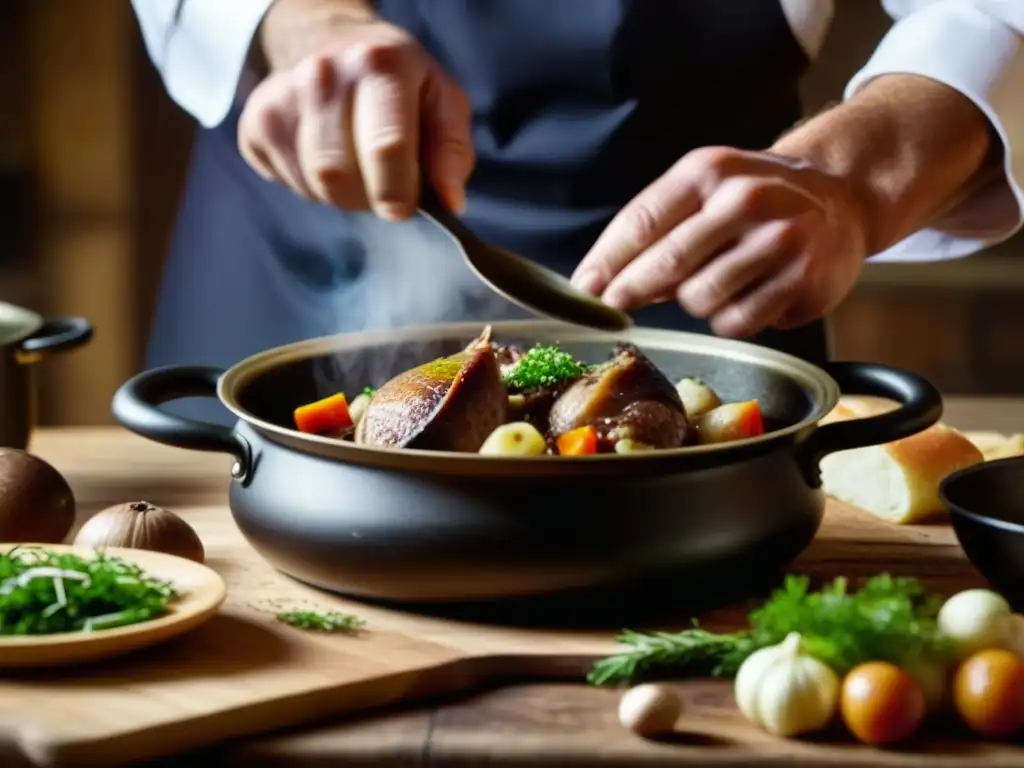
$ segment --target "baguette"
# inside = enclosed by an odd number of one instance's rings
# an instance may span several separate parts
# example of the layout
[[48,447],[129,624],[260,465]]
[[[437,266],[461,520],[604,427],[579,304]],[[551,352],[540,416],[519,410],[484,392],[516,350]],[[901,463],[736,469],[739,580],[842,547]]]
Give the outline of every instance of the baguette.
[[[910,524],[920,522],[944,512],[944,506],[938,496],[938,486],[943,479],[956,470],[982,462],[984,458],[982,451],[958,431],[941,422],[915,435],[882,445],[870,446],[839,452],[825,457],[821,463],[823,489],[827,495],[872,513],[878,517],[897,524]],[[822,422],[830,422],[861,418],[878,414],[891,409],[895,405],[866,398],[848,396],[842,398],[837,406]]]

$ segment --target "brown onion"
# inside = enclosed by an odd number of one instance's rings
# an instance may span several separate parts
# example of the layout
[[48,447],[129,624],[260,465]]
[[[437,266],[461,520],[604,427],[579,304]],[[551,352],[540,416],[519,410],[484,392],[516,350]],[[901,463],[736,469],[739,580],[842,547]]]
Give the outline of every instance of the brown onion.
[[73,526],[75,517],[75,501],[73,493],[65,478],[52,466],[43,460],[22,450],[0,447],[0,542],[52,544],[62,543]]
[[75,539],[75,545],[94,548],[118,547],[156,551],[185,558],[200,563],[204,562],[205,554],[202,542],[195,530],[178,515],[144,501],[138,501],[113,506],[98,512],[83,525]]

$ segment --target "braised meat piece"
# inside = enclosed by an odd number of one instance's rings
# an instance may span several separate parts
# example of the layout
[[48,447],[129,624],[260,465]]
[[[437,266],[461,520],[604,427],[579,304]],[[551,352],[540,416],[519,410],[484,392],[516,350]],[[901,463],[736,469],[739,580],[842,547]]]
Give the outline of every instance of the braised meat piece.
[[564,388],[546,387],[539,389],[509,395],[509,421],[524,421],[530,423],[543,433],[548,430],[549,414],[556,399]]
[[494,352],[488,327],[481,336],[459,353],[424,364],[394,377],[376,391],[356,429],[355,440],[358,444],[379,447],[401,447],[417,449],[476,453],[491,432],[506,421],[508,410],[508,397]]
[[611,360],[584,375],[555,400],[549,414],[549,432],[555,437],[578,427],[591,426],[597,431],[602,451],[613,450],[616,442],[624,440],[652,448],[667,449],[682,446],[687,436],[688,424],[684,408],[675,386],[633,345],[620,345]]

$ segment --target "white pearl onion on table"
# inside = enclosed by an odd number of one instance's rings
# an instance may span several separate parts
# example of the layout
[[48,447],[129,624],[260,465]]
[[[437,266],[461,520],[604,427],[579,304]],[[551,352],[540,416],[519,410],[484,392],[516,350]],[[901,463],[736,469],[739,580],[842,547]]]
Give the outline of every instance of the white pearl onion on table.
[[1006,648],[1010,642],[1015,623],[1011,609],[1005,598],[991,590],[977,588],[962,591],[952,596],[941,606],[937,618],[938,627],[941,633],[955,643],[961,659],[966,658],[976,652],[991,648]]
[[682,701],[674,692],[662,686],[654,684],[642,684],[628,690],[620,699],[618,714],[622,726],[641,736],[650,736],[668,733],[672,731],[682,712]]

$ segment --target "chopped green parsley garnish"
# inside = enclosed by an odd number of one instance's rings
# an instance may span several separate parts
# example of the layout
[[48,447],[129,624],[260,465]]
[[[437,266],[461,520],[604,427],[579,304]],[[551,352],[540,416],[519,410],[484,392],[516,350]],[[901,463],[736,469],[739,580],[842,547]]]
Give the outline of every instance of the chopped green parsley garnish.
[[534,390],[547,386],[553,386],[577,379],[592,367],[579,362],[571,355],[553,346],[543,346],[538,344],[526,352],[522,358],[507,368],[503,374],[504,383],[507,388],[514,391]]

